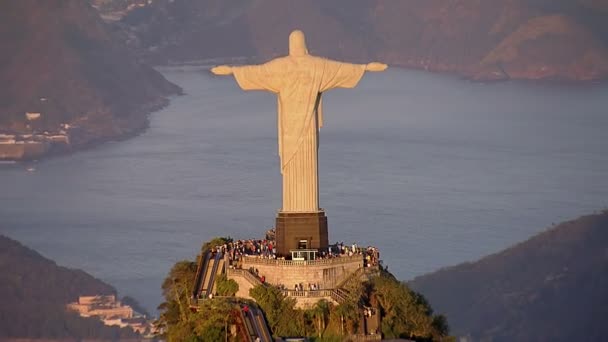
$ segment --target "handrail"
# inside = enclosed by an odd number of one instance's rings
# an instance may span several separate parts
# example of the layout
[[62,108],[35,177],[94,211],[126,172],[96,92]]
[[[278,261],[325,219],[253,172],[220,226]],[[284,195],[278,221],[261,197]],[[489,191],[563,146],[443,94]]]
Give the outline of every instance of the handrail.
[[253,326],[252,321],[248,318],[249,314],[247,313],[243,313],[243,311],[239,309],[239,314],[243,322],[246,332],[248,340],[249,341],[250,341],[254,340],[250,337],[255,335],[254,327]]
[[260,329],[259,324],[253,312],[253,308],[250,308],[248,312],[247,313],[248,318],[249,318],[254,330],[255,334],[256,337],[261,338],[262,338]]
[[371,335],[357,334],[353,334],[355,335],[350,335],[350,340],[357,342],[360,341],[378,341],[382,340],[382,336],[379,334]]
[[194,297],[196,297],[198,289],[198,285],[200,278],[200,272],[202,268],[202,264],[204,263],[203,259],[207,256],[205,255],[204,257],[201,253],[200,260],[198,263],[197,268],[195,275],[194,283],[194,287],[192,295]]
[[258,327],[257,326],[259,332],[263,336],[259,336],[262,340],[264,342],[272,342],[273,340],[269,330],[268,327],[267,323],[262,313],[259,308],[253,307],[251,307],[251,312],[256,323]]
[[263,285],[263,283],[256,277],[247,270],[241,269],[227,268],[227,274],[229,275],[233,274],[236,275],[240,275],[247,279],[252,285]]
[[347,298],[345,294],[342,292],[346,292],[344,290],[337,288],[339,289],[333,289],[331,292],[331,298],[335,300],[337,303],[342,304],[345,302],[346,302]]
[[213,288],[215,280],[215,278],[217,274],[218,267],[222,258],[222,253],[220,252],[216,252],[216,255],[214,259],[214,263],[210,277],[209,282],[207,285],[205,296],[206,296],[213,292]]
[[355,278],[355,277],[359,277],[362,272],[364,272],[364,267],[360,267],[356,269],[356,270],[346,277],[339,283],[334,287],[339,288],[343,288],[345,284],[349,282]]
[[255,256],[244,255],[244,258],[242,258],[243,264],[265,265],[286,266],[307,266],[328,265],[332,265],[348,263],[355,261],[361,261],[363,264],[363,255],[356,254],[352,256],[344,256],[332,258],[312,260],[291,260],[273,259],[263,258]]
[[201,256],[199,264],[198,262],[197,272],[195,278],[195,283],[194,287],[193,296],[196,298],[199,294],[200,296],[201,286],[204,285],[200,283],[204,281],[204,277],[206,272],[207,265],[210,258],[211,253],[207,251],[204,255],[202,253]]
[[316,297],[314,298],[323,297],[331,297],[332,293],[332,290],[301,290],[303,291],[295,290],[282,290],[283,294],[290,297]]

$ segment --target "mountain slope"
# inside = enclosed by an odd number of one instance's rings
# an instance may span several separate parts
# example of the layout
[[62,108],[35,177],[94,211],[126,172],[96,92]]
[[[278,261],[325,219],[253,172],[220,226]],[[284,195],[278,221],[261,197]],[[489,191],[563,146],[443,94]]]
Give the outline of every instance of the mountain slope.
[[575,21],[568,17],[561,15],[547,15],[533,18],[518,27],[515,31],[511,33],[480,62],[485,66],[499,66],[509,77],[522,78],[529,76],[533,78],[559,78],[563,75],[571,75],[577,79],[599,79],[606,73],[606,67],[603,62],[608,58],[608,51],[594,49],[593,46],[598,46],[602,43]]
[[159,73],[137,61],[118,40],[92,7],[82,0],[21,0],[17,1],[4,1],[0,3],[0,41],[3,45],[3,52],[0,57],[0,131],[23,133],[31,132],[26,126],[25,112],[41,112],[38,129],[57,132],[61,124],[66,123],[79,128],[72,131],[71,141],[73,146],[77,147],[101,140],[119,137],[133,133],[146,126],[146,113],[167,103],[167,96],[178,92],[179,88],[165,80]]
[[217,57],[257,56],[261,61],[287,52],[287,35],[296,27],[305,31],[311,53],[358,62],[379,59],[392,65],[440,71],[456,72],[470,77],[484,79],[508,78],[586,80],[608,77],[608,30],[604,24],[608,19],[608,14],[599,0],[504,0],[489,1],[469,0],[361,0],[311,1],[277,0],[227,2],[218,0],[158,0],[146,6],[133,9],[125,16],[119,25],[128,32],[129,42],[142,56],[155,63],[177,62]]
[[138,337],[131,330],[105,326],[96,318],[85,319],[66,311],[66,304],[77,300],[79,295],[116,294],[116,289],[80,270],[74,270],[59,266],[32,250],[11,239],[0,235],[0,304],[0,340],[10,338],[96,338],[113,340]]
[[471,335],[475,340],[512,341],[570,341],[575,340],[598,341],[604,339],[608,332],[604,319],[608,314],[608,253],[608,210],[600,214],[585,216],[575,220],[563,223],[524,242],[499,253],[484,258],[474,263],[466,263],[414,279],[410,285],[429,299],[433,306],[448,317],[452,333],[458,335]]

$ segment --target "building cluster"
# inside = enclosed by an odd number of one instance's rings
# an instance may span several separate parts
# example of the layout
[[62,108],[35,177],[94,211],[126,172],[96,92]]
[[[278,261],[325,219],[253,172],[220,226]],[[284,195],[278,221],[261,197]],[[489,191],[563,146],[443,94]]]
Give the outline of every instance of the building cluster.
[[[46,128],[41,122],[42,114],[38,112],[25,112],[26,124],[24,128],[16,129],[12,131],[0,131],[0,160],[19,160],[36,159],[53,149],[60,150],[65,150],[70,148],[70,136],[72,132],[76,127],[66,123],[60,124],[57,128],[51,129]],[[40,101],[47,101],[44,98]]]
[[68,145],[69,143],[69,136],[67,132],[61,129],[58,133],[53,133],[46,131],[40,133],[16,134],[4,133],[0,133],[0,144],[17,144],[40,143],[60,143]]
[[76,312],[82,317],[97,317],[106,325],[111,326],[128,327],[141,334],[145,334],[150,331],[151,326],[146,318],[136,313],[132,307],[123,304],[117,299],[115,295],[98,295],[94,296],[80,296],[77,302],[67,304],[67,309]]
[[42,114],[38,112],[25,112],[26,123],[26,130],[19,133],[13,132],[0,132],[0,144],[9,145],[28,144],[38,144],[43,143],[47,144],[58,143],[69,145],[69,131],[73,128],[70,124],[64,123],[60,124],[58,128],[52,131],[41,129],[38,126],[37,122],[41,120]]

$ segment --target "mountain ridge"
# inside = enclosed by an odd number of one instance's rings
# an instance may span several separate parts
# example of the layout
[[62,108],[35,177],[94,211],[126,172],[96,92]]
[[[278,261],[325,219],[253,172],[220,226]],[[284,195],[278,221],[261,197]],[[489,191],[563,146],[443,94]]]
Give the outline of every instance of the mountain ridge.
[[608,309],[598,304],[608,302],[608,211],[585,216],[559,224],[521,243],[476,261],[449,267],[417,278],[407,283],[427,297],[434,307],[449,318],[452,333],[478,340],[506,341],[511,340],[540,340],[563,341],[583,339],[593,341],[602,339],[608,331],[601,317],[608,315]]
[[[179,93],[180,89],[166,80],[158,72],[143,64],[124,46],[95,10],[85,2],[77,0],[50,0],[42,2],[31,0],[1,2],[0,7],[0,38],[7,53],[0,56],[0,82],[3,86],[0,95],[0,133],[25,134],[48,132],[52,134],[59,133],[66,124],[71,127],[69,134],[70,148],[77,149],[102,141],[124,137],[139,132],[147,126],[147,114],[167,104],[168,96]],[[40,117],[34,124],[25,117],[26,112],[39,113]]]
[[74,341],[74,339],[117,340],[139,340],[139,336],[128,328],[108,327],[96,318],[83,318],[66,310],[66,304],[76,301],[80,295],[105,295],[116,294],[116,289],[81,270],[62,267],[33,250],[10,238],[0,235],[0,307],[0,340],[35,339],[46,339],[62,341]]
[[291,30],[298,28],[306,32],[310,53],[360,63],[376,59],[394,66],[455,73],[478,80],[535,79],[582,81],[608,78],[608,31],[602,23],[608,20],[608,12],[602,1],[581,0],[575,2],[563,0],[501,0],[493,2],[470,0],[443,1],[439,0],[383,0],[293,1],[271,0],[228,3],[217,0],[192,1],[186,0],[160,0],[146,6],[132,8],[117,25],[127,33],[129,44],[144,58],[154,64],[224,57],[255,56],[260,62],[287,53],[287,36]]

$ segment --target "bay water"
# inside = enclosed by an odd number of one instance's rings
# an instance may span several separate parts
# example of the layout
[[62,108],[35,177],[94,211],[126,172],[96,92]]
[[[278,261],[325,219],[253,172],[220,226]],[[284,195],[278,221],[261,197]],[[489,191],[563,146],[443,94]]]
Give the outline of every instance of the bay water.
[[[481,84],[448,76],[392,68],[383,73],[367,73],[356,89],[331,91],[324,95],[325,125],[320,132],[320,202],[329,217],[330,242],[378,246],[385,264],[399,278],[405,280],[450,265],[473,260],[520,242],[556,223],[608,208],[608,84],[569,85],[517,82]],[[213,237],[260,238],[273,224],[280,201],[280,176],[277,153],[276,98],[270,93],[241,91],[231,77],[215,77],[202,67],[174,67],[161,70],[168,79],[183,87],[186,95],[173,98],[169,107],[151,115],[150,128],[140,136],[124,141],[106,143],[94,149],[26,164],[0,165],[0,233],[20,241],[63,266],[82,269],[117,287],[121,295],[133,296],[152,312],[161,301],[161,282],[177,260],[194,259],[203,242]]]

